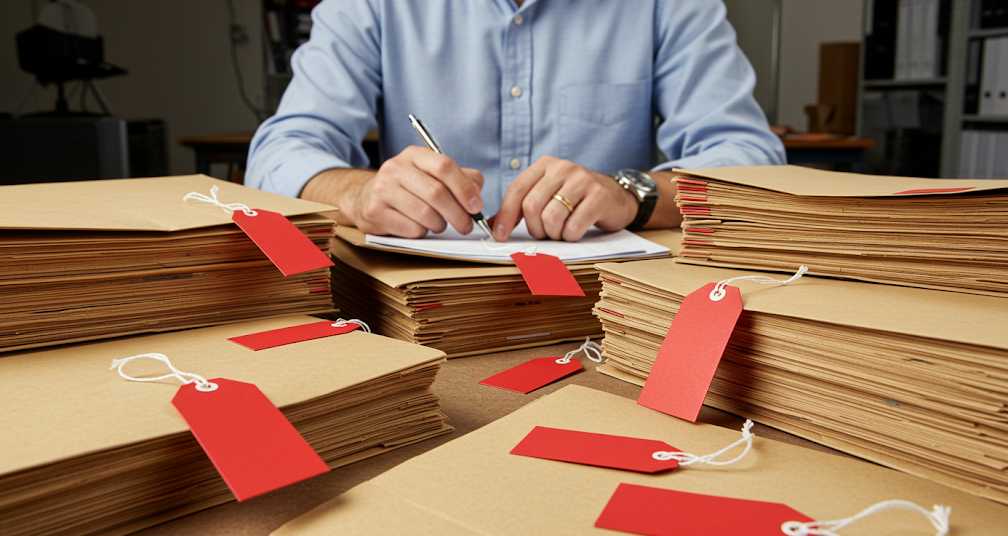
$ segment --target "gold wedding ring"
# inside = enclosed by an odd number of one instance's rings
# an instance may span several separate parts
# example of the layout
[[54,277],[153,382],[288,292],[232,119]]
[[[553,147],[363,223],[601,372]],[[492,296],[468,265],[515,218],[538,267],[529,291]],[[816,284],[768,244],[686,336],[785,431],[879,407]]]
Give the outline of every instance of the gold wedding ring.
[[554,200],[559,202],[567,209],[569,213],[572,213],[574,210],[572,203],[559,193],[557,193],[552,196]]

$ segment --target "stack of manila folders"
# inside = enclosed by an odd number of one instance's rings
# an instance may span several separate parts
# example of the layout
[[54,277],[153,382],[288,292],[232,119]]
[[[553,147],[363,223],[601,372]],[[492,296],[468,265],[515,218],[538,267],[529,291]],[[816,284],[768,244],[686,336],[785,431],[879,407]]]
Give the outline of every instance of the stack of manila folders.
[[792,271],[800,264],[808,265],[810,274],[849,278],[884,283],[1008,297],[1008,179],[994,180],[887,177],[823,171],[793,166],[765,166],[691,170],[678,179],[677,202],[683,215],[683,242],[680,261],[713,266]]
[[[254,190],[203,176],[52,183],[0,187],[0,352],[146,332],[182,329],[290,313],[319,313],[332,311],[327,251],[333,221],[321,214],[332,207]],[[239,206],[284,215],[315,247],[315,264],[286,267],[283,273],[233,221]],[[218,206],[212,202],[211,193],[217,192]]]
[[[591,466],[517,454],[535,433],[550,430],[592,435],[597,441],[633,442],[674,447],[690,453],[712,453],[739,439],[739,431],[708,424],[691,424],[637,405],[633,400],[578,386],[568,386],[528,404],[500,420],[410,460],[295,519],[274,532],[275,536],[349,534],[500,535],[523,534],[616,534],[611,529],[640,534],[720,535],[729,534],[803,534],[781,531],[782,522],[844,519],[867,507],[897,498],[918,505],[934,522],[947,521],[948,534],[959,536],[992,535],[1008,524],[1008,508],[932,482],[864,462],[770,440],[755,434],[750,452],[728,467],[697,464],[637,471]],[[838,533],[884,535],[935,534],[935,528],[917,511],[884,511],[859,519]],[[652,449],[593,449],[588,444],[583,451],[560,453],[573,456],[595,452],[598,456],[653,467]]]
[[[362,330],[254,351],[227,339],[320,321],[316,318],[294,315],[172,333],[141,336],[56,349],[25,352],[0,358],[0,403],[6,410],[0,420],[0,533],[5,535],[66,534],[124,534],[231,500],[244,498],[236,485],[289,461],[277,458],[265,464],[240,468],[223,479],[201,446],[210,435],[196,439],[189,428],[200,423],[178,405],[184,391],[207,406],[234,412],[217,436],[228,442],[233,424],[253,405],[246,399],[234,409],[222,406],[235,381],[254,385],[286,418],[312,449],[307,453],[318,460],[305,477],[450,431],[430,386],[445,356],[442,352],[367,333]],[[217,391],[203,392],[177,380],[198,375],[222,386]],[[166,361],[150,358],[115,362],[124,376],[159,381],[128,381],[109,366],[114,360],[159,353]],[[261,445],[244,443],[231,446],[243,452]],[[257,418],[243,428],[265,426],[267,421]]]
[[[1003,502],[1008,502],[1008,313],[1008,301],[1002,298],[805,276],[786,286],[763,286],[751,281],[732,282],[740,289],[744,307],[718,368],[705,403],[770,425],[811,440],[904,471]],[[605,373],[643,386],[685,296],[710,283],[753,274],[753,272],[686,265],[670,260],[599,264],[604,289],[595,310],[604,327]]]
[[[378,333],[440,349],[452,357],[542,345],[600,335],[599,324],[590,312],[600,289],[597,273],[590,264],[599,260],[665,257],[679,244],[678,231],[646,231],[636,235],[627,231],[607,234],[594,231],[582,242],[570,243],[532,240],[522,225],[507,243],[493,243],[476,235],[461,236],[451,231],[419,240],[365,235],[354,229],[337,226],[331,250],[335,262],[333,290],[335,301],[345,315],[367,320]],[[533,247],[536,252],[555,255],[565,263],[585,295],[581,296],[551,296],[533,295],[509,257],[512,253],[529,251]]]

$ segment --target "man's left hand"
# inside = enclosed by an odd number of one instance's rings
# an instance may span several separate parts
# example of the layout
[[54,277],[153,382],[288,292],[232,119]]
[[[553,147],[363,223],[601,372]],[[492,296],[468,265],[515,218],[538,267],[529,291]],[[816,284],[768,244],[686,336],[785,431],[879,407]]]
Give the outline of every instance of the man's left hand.
[[606,231],[613,231],[625,228],[636,216],[638,205],[636,198],[609,176],[589,170],[573,162],[545,155],[517,177],[507,190],[500,209],[494,220],[494,238],[499,241],[507,240],[520,218],[524,217],[529,232],[535,239],[578,241],[592,225]]

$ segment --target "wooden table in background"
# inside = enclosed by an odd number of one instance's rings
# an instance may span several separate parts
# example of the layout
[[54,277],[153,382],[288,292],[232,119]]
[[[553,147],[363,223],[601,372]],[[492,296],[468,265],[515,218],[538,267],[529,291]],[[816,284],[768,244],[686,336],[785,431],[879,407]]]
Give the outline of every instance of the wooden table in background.
[[869,138],[851,137],[843,137],[823,139],[819,138],[808,138],[800,136],[786,136],[782,140],[786,150],[788,163],[798,165],[807,165],[819,167],[827,167],[834,170],[843,171],[850,171],[855,165],[864,161],[865,154],[875,146],[875,141]]
[[[178,140],[178,144],[194,150],[196,173],[210,175],[212,164],[223,164],[227,166],[227,172],[226,176],[228,180],[239,183],[243,182],[245,166],[248,157],[249,145],[253,136],[252,132],[234,132],[182,137]],[[364,141],[364,149],[372,163],[378,161],[378,134],[376,130],[367,134]]]
[[[199,512],[141,532],[146,536],[214,534],[237,535],[264,535],[288,521],[363,482],[375,477],[405,461],[500,418],[544,395],[571,384],[584,386],[635,399],[641,391],[639,387],[596,372],[593,367],[526,395],[479,385],[479,381],[495,373],[533,358],[552,355],[561,355],[578,344],[568,343],[548,347],[525,349],[449,360],[440,371],[433,387],[450,422],[455,428],[455,432],[393,451],[337,469],[331,472],[242,503],[233,502]],[[757,423],[752,430],[756,436],[804,446],[831,453],[836,451]],[[740,430],[743,421],[740,417],[705,406],[700,413],[699,421]]]
[[[850,137],[846,138],[810,138],[799,136],[786,136],[783,141],[787,154],[788,162],[792,164],[825,167],[837,170],[848,171],[864,160],[865,153],[875,146],[874,140],[867,138]],[[183,137],[178,140],[179,144],[194,150],[196,172],[209,175],[213,164],[227,164],[227,179],[241,184],[244,174],[244,167],[247,160],[249,146],[253,133],[249,132],[239,132]],[[373,164],[378,162],[378,131],[371,131],[365,138],[364,149]]]

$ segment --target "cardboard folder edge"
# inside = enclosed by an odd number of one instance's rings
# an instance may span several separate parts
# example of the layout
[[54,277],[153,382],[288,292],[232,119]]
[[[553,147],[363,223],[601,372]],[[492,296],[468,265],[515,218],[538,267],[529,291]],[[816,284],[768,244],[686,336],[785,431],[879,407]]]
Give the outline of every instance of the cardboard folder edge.
[[[775,166],[744,166],[692,169],[674,169],[675,172],[690,178],[708,179],[800,196],[825,197],[902,197],[908,195],[900,192],[919,191],[915,195],[959,195],[1008,189],[1008,179],[940,179],[868,175],[852,173],[827,171],[791,165]],[[940,191],[948,188],[969,188],[960,192]]]
[[140,231],[180,231],[229,224],[233,221],[230,213],[210,204],[182,199],[189,191],[209,195],[213,185],[219,188],[219,200],[224,203],[244,203],[250,207],[272,211],[291,217],[335,211],[335,207],[251,188],[202,175],[26,184],[0,187],[0,229],[11,230]]

